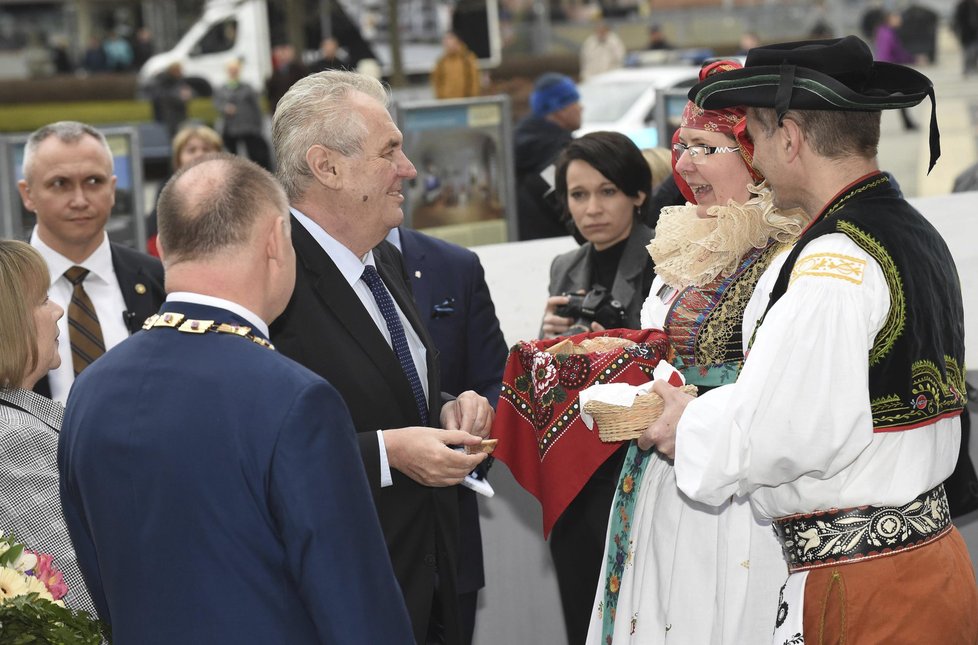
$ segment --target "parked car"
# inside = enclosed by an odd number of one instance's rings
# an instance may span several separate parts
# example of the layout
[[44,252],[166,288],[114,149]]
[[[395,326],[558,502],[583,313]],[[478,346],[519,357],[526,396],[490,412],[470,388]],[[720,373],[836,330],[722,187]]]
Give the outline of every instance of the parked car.
[[[619,69],[596,76],[579,85],[583,110],[581,128],[574,133],[576,137],[593,131],[608,130],[619,132],[629,136],[641,149],[659,146],[659,135],[656,122],[655,108],[658,95],[664,90],[692,87],[698,80],[699,66],[679,65]],[[683,99],[679,111],[686,104]]]

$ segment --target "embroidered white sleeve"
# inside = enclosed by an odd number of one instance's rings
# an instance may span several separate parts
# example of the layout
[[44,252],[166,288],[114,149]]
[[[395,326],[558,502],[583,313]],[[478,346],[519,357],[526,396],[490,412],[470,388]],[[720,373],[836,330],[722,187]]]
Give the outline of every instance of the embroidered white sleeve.
[[[889,310],[889,296],[879,264],[845,236],[835,234],[821,237],[805,247],[802,256],[812,258],[797,275],[787,291],[765,317],[737,383],[714,390],[690,404],[678,426],[676,456],[677,483],[684,492],[696,500],[719,505],[732,494],[747,494],[761,487],[776,487],[804,476],[827,480],[852,463],[873,439],[868,392],[868,351]],[[780,262],[764,275],[748,309],[754,317],[763,311]],[[753,323],[745,317],[745,338],[749,338]],[[860,279],[832,279],[825,274],[856,277]],[[829,262],[814,258],[841,260]]]

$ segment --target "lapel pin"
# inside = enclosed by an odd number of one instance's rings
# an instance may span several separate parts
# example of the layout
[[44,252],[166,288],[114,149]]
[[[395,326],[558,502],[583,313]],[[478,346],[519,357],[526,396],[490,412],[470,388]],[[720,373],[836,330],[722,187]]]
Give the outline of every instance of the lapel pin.
[[147,291],[147,289],[145,285],[141,283],[136,283],[134,287],[135,292],[139,295],[144,295]]
[[422,274],[420,270],[416,270],[414,274],[415,276],[415,278],[419,278],[420,279]]

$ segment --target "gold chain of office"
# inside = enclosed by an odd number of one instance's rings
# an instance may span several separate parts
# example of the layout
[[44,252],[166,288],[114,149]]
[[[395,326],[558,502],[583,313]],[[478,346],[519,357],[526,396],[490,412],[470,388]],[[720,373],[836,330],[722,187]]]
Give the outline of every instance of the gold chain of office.
[[147,330],[154,328],[172,328],[184,333],[197,334],[203,334],[208,332],[229,334],[243,338],[263,347],[274,350],[274,345],[268,341],[252,333],[252,328],[248,326],[236,325],[225,323],[218,323],[213,320],[206,320],[188,319],[184,314],[172,312],[151,315],[144,323],[142,329]]

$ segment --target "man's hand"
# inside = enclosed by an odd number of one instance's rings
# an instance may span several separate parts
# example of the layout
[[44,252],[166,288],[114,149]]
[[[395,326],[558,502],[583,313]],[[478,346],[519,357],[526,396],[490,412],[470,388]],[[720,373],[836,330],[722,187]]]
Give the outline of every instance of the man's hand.
[[459,430],[479,437],[483,439],[489,436],[494,416],[494,410],[486,398],[473,391],[469,390],[462,393],[454,400],[447,403],[442,407],[440,419],[442,427],[447,430]]
[[654,445],[659,453],[670,459],[674,459],[675,449],[676,430],[679,421],[687,405],[694,397],[660,379],[654,382],[652,391],[663,399],[664,404],[663,411],[660,417],[650,425],[638,440],[638,444],[641,449],[647,450]]
[[451,449],[449,445],[478,445],[481,441],[479,436],[459,430],[445,430],[423,427],[407,427],[383,431],[384,441],[390,466],[396,469],[422,485],[440,487],[458,484],[489,455],[483,453],[471,455]]

